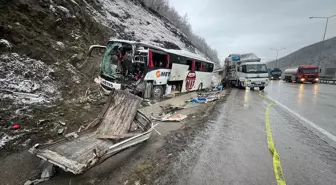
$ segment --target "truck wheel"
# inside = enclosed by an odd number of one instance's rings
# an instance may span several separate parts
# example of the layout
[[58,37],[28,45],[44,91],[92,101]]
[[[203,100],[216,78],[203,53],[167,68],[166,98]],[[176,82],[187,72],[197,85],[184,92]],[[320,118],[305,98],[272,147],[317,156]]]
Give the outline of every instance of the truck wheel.
[[259,87],[259,90],[262,91],[266,88],[264,87]]
[[241,80],[237,80],[237,88],[242,89],[243,89],[243,87],[240,81]]
[[159,99],[163,96],[164,92],[163,91],[163,87],[158,85],[156,86],[154,86],[152,92],[152,98],[155,99]]

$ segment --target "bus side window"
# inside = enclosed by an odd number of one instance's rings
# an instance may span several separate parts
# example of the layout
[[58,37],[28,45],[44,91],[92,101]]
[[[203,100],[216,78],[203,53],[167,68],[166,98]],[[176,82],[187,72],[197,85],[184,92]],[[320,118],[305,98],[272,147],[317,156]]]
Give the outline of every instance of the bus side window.
[[154,67],[155,69],[166,68],[166,63],[167,65],[166,61],[167,63],[166,55],[161,54],[157,53],[153,53],[153,57]]
[[205,62],[202,62],[202,71],[205,72],[209,71],[209,64]]
[[189,66],[188,70],[192,70],[192,60],[187,60],[187,65]]
[[201,71],[201,62],[199,61],[195,61],[195,71]]
[[209,64],[208,63],[209,67],[207,72],[213,72],[214,65],[213,64]]

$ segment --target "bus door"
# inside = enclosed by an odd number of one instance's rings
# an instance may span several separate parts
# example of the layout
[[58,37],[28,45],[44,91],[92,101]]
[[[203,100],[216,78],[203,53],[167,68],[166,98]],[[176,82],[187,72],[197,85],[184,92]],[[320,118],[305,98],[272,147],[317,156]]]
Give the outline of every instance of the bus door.
[[180,81],[185,80],[187,75],[189,71],[189,66],[184,64],[173,63],[172,65],[170,77],[169,81]]

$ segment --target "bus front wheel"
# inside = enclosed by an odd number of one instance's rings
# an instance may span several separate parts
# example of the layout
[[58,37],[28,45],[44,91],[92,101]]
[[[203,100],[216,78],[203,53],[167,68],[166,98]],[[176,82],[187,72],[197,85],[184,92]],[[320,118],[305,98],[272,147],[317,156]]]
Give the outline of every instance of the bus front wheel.
[[264,87],[259,87],[259,90],[262,91],[266,88]]
[[163,93],[164,90],[162,86],[154,86],[152,92],[152,98],[155,99],[159,99],[163,96],[164,92]]

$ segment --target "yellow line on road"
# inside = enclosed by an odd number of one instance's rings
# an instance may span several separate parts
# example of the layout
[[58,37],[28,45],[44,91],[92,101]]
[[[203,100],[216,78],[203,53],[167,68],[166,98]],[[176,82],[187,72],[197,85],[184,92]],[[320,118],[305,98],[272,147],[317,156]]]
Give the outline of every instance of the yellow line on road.
[[[274,145],[272,133],[270,123],[269,113],[270,107],[276,102],[270,101],[273,102],[266,106],[265,115],[265,119],[267,138],[268,147],[273,157],[273,164],[275,175],[277,182],[278,185],[286,185],[286,182],[282,171],[282,167],[280,157],[278,154]],[[260,92],[259,94],[262,98],[270,100],[266,97]]]

